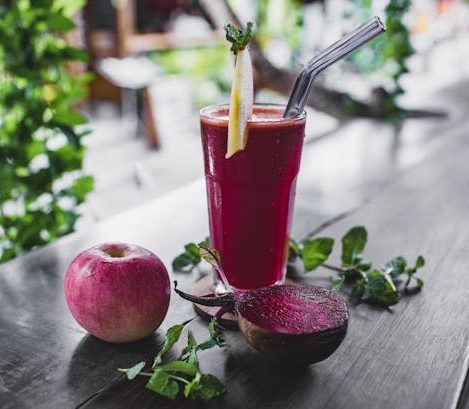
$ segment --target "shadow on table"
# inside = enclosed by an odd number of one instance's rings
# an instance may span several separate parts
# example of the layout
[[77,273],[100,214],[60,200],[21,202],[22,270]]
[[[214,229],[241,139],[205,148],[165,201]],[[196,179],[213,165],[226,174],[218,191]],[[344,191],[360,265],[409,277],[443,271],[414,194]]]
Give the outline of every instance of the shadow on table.
[[70,361],[67,376],[67,384],[74,388],[80,388],[85,384],[89,385],[94,384],[94,391],[120,378],[122,374],[117,371],[117,368],[126,368],[132,366],[142,360],[148,360],[153,357],[163,341],[162,336],[158,333],[154,333],[140,341],[128,343],[116,344],[103,341],[91,335],[85,336],[77,346]]
[[228,407],[239,408],[245,407],[247,401],[250,407],[274,409],[284,407],[286,400],[294,407],[295,396],[301,396],[307,384],[309,389],[315,382],[316,377],[314,366],[288,368],[275,365],[269,362],[261,355],[245,345],[235,351],[229,353],[225,363],[225,376],[228,381],[228,394],[225,399]]

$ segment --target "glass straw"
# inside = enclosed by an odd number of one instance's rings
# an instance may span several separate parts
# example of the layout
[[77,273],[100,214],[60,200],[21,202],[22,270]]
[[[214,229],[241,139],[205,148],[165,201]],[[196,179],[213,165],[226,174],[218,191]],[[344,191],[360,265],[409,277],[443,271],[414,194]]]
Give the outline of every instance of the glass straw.
[[371,21],[356,28],[356,29],[325,49],[319,54],[311,59],[303,70],[299,75],[297,79],[283,116],[285,118],[292,118],[301,114],[305,107],[312,84],[315,78],[320,72],[384,32],[386,27],[379,17],[374,17]]

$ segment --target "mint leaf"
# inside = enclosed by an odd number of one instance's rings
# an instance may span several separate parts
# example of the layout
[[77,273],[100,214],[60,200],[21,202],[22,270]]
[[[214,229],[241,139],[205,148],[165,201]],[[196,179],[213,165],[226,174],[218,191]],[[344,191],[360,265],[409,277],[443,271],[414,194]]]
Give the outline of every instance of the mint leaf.
[[[202,374],[199,368],[197,351],[217,346],[224,346],[226,344],[221,336],[220,330],[216,327],[214,319],[208,326],[210,338],[199,345],[192,332],[188,330],[187,344],[183,349],[181,355],[177,359],[162,365],[162,358],[164,354],[170,350],[179,339],[183,329],[189,321],[179,325],[172,326],[166,333],[166,338],[163,346],[154,360],[153,366],[149,371],[151,375],[146,385],[148,389],[170,399],[175,399],[182,387],[184,396],[187,398],[208,400],[225,392],[225,387],[215,376],[208,374]],[[126,372],[129,379],[134,379],[138,374],[148,376],[149,372],[141,373],[142,369],[146,366],[143,361],[131,368],[124,370],[120,369],[121,372]]]
[[416,273],[418,269],[422,268],[425,264],[425,261],[423,257],[422,256],[418,256],[414,266],[410,268],[406,271],[409,276],[411,276]]
[[197,350],[204,350],[212,348],[216,346],[223,348],[228,346],[228,344],[223,338],[220,329],[216,325],[216,320],[212,319],[209,324],[208,327],[210,337],[207,341],[203,342],[197,346]]
[[178,372],[189,375],[195,375],[198,371],[197,365],[195,363],[182,361],[181,360],[177,360],[164,365],[161,368],[166,371],[173,371]]
[[312,271],[322,264],[329,256],[332,251],[334,243],[334,239],[325,237],[317,238],[312,240],[308,240],[303,243],[303,247],[302,252],[304,267],[306,272]]
[[301,250],[299,245],[294,239],[290,239],[289,241],[289,245],[288,262],[292,263],[292,262],[296,261],[297,258],[301,258]]
[[357,266],[356,269],[363,271],[369,271],[372,267],[372,263],[370,262],[366,262],[368,263],[362,263]]
[[407,262],[404,257],[400,256],[398,256],[391,260],[385,265],[385,269],[384,270],[394,279],[404,273],[407,265]]
[[330,289],[335,292],[339,292],[341,289],[345,281],[345,276],[341,276],[341,277],[333,281],[331,285]]
[[363,300],[368,302],[377,304],[386,307],[394,305],[401,299],[400,294],[395,287],[388,275],[377,270],[374,270],[366,274],[367,280],[362,297]]
[[157,355],[154,360],[153,367],[154,368],[162,362],[162,356],[171,349],[174,345],[179,339],[185,324],[178,324],[168,329],[163,347],[162,348]]
[[358,279],[352,287],[351,292],[352,297],[357,298],[355,299],[361,300],[365,291],[366,285],[366,281],[363,279]]
[[[407,275],[407,279],[404,288],[404,292],[407,293],[416,293],[420,291],[420,290],[423,286],[423,280],[419,278],[415,278],[414,275],[416,274],[417,270],[421,268],[425,265],[425,261],[423,257],[419,255],[413,267],[406,269],[405,272]],[[409,287],[413,278],[416,280],[417,287],[413,288],[411,292],[411,290],[409,290]]]
[[244,50],[251,39],[253,35],[252,28],[253,30],[253,23],[248,21],[245,32],[237,27],[231,24],[224,25],[224,29],[226,34],[226,40],[230,42],[232,45],[230,49],[235,55],[241,50]]
[[184,246],[185,250],[184,252],[174,258],[172,265],[173,270],[178,271],[182,271],[188,267],[192,268],[198,265],[201,261],[201,259],[198,246],[194,243],[189,243]]
[[193,331],[188,331],[188,337],[187,344],[182,351],[181,356],[182,357],[193,349],[197,347],[197,342],[192,332]]
[[146,365],[145,361],[141,361],[132,367],[126,370],[126,375],[129,380],[131,380],[135,379],[145,366]]
[[362,262],[362,254],[367,242],[367,232],[365,228],[361,226],[357,226],[349,230],[342,239],[342,257],[341,255],[342,266],[348,268],[357,268]]
[[194,383],[191,387],[189,392],[189,396],[193,399],[197,399],[208,400],[221,395],[226,392],[225,386],[221,383],[219,379],[214,376],[210,374],[202,374],[199,381]]
[[171,380],[169,374],[161,370],[156,370],[151,377],[145,387],[150,390],[170,399],[175,399],[179,391],[179,387],[177,383],[173,380]]
[[421,288],[419,289],[423,288],[424,284],[424,282],[421,278],[417,278],[416,281],[418,288]]
[[423,256],[419,255],[416,261],[416,263],[414,267],[416,270],[423,267],[425,264],[425,260]]
[[202,375],[200,372],[198,372],[191,382],[185,385],[184,390],[183,392],[185,397],[188,398],[190,395],[193,387],[199,383]]
[[216,319],[212,318],[208,326],[209,333],[211,340],[213,340],[215,344],[219,347],[223,348],[228,346],[227,342],[222,338],[222,334],[219,328],[216,323]]

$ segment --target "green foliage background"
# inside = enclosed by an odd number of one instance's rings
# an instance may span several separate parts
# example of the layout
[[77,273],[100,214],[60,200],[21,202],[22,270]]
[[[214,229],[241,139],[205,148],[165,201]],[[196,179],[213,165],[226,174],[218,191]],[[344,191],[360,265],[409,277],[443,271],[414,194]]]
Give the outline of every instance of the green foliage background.
[[76,126],[86,123],[85,118],[73,108],[86,93],[87,73],[75,78],[66,70],[66,65],[73,61],[86,61],[87,55],[83,50],[70,46],[61,38],[61,34],[73,29],[75,25],[69,17],[85,4],[82,0],[2,0],[0,4],[0,262],[4,262],[72,231],[79,214],[76,208],[93,188],[93,178],[82,173],[84,149],[82,138],[87,132]]

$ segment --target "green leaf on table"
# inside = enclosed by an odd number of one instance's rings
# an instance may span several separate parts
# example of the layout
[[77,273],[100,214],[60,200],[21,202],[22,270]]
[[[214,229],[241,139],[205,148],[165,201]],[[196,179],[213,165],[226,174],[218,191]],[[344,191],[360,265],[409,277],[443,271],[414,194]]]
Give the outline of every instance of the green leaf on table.
[[216,319],[212,318],[208,326],[209,333],[211,340],[213,340],[217,346],[222,348],[228,346],[227,342],[225,340],[222,336],[222,332],[218,326],[217,327]]
[[187,344],[183,349],[180,355],[179,359],[182,360],[181,359],[196,365],[198,368],[198,359],[197,352],[199,348],[199,346],[194,336],[192,331],[188,331],[188,337]]
[[197,373],[198,369],[196,364],[192,362],[189,362],[178,360],[169,363],[161,366],[162,369],[166,371],[173,371],[178,372],[189,375],[194,375]]
[[188,398],[190,395],[193,387],[199,383],[202,375],[199,371],[192,380],[192,381],[185,385],[183,392],[185,397]]
[[422,268],[425,264],[425,259],[420,255],[419,255],[416,261],[414,266],[408,269],[407,268],[407,273],[410,277],[411,276],[416,273],[418,269]]
[[369,271],[372,267],[372,263],[370,262],[366,262],[368,263],[362,263],[357,266],[356,269],[363,271]]
[[332,251],[334,243],[334,239],[325,237],[322,237],[311,240],[306,240],[303,244],[302,254],[305,271],[307,272],[311,271],[315,269],[327,260]]
[[185,324],[179,324],[171,327],[167,330],[164,344],[162,348],[157,355],[154,360],[153,367],[154,369],[157,365],[161,364],[163,355],[171,349],[176,343],[179,339]]
[[188,395],[193,399],[197,399],[208,400],[221,395],[226,392],[225,386],[221,383],[219,379],[213,375],[209,374],[202,374],[199,380],[194,382],[188,390]]
[[145,361],[141,361],[132,367],[126,370],[126,375],[129,380],[132,380],[136,378],[145,366],[146,365]]
[[146,386],[150,390],[170,399],[175,399],[179,392],[179,387],[176,381],[170,379],[170,375],[165,372],[161,370],[156,370],[152,375]]
[[394,279],[401,275],[401,274],[405,273],[407,262],[404,257],[400,256],[398,256],[388,262],[385,266],[384,270]]
[[419,255],[416,261],[416,263],[414,267],[416,270],[423,267],[425,264],[425,260],[423,256]]
[[387,274],[377,270],[374,270],[367,273],[367,279],[362,298],[365,301],[386,307],[394,305],[400,301],[400,294],[395,287],[391,279]]
[[296,261],[297,258],[301,258],[302,254],[301,249],[298,243],[298,242],[293,239],[290,238],[289,243],[289,245],[288,262],[292,263],[292,262]]
[[198,246],[194,243],[189,243],[184,246],[185,251],[173,259],[172,266],[173,270],[177,271],[181,271],[189,267],[194,267],[198,265],[201,261],[200,253]]
[[419,289],[423,288],[424,284],[424,282],[421,278],[417,278],[416,281],[418,288],[421,288]]
[[342,239],[342,252],[341,259],[343,267],[352,268],[357,268],[362,262],[363,255],[362,254],[367,242],[367,233],[366,229],[362,226],[358,226],[352,228],[346,233]]
[[341,276],[341,277],[333,281],[329,289],[335,292],[340,292],[341,289],[345,281],[345,276]]
[[357,300],[361,300],[365,291],[366,285],[366,281],[363,279],[358,279],[354,284],[351,289],[351,296],[357,299]]
[[410,293],[409,288],[411,282],[413,278],[416,280],[417,287],[413,291],[414,293],[420,291],[420,290],[423,286],[423,280],[419,278],[415,278],[414,275],[416,274],[417,270],[421,268],[425,265],[425,261],[423,257],[420,255],[417,259],[413,267],[409,268],[405,271],[408,277],[408,278],[405,284],[404,291],[408,293]]

